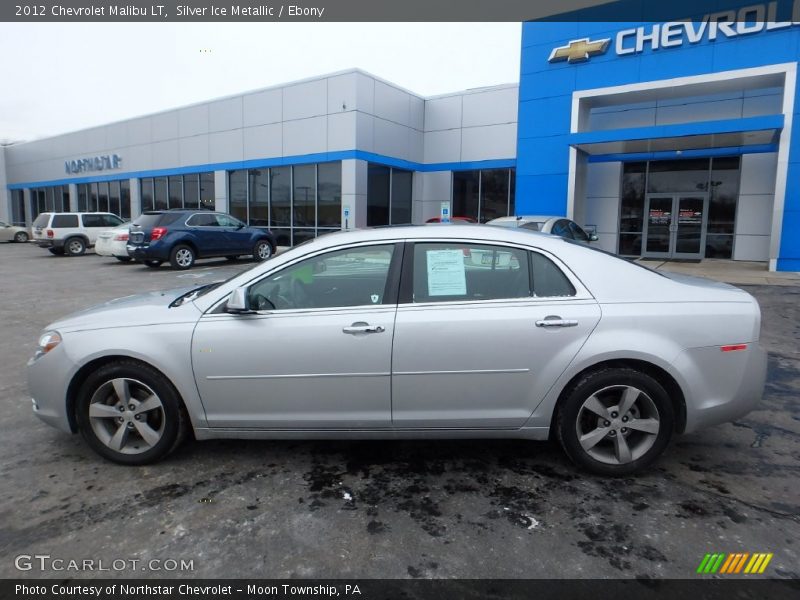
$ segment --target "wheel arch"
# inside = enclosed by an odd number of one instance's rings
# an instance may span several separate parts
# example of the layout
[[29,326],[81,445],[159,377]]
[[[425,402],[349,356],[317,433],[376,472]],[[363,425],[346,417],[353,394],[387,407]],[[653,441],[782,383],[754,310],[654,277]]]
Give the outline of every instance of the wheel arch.
[[152,364],[137,357],[116,354],[98,357],[81,366],[73,376],[67,388],[66,401],[67,416],[70,428],[73,433],[77,433],[78,429],[76,410],[77,401],[79,390],[90,374],[109,364],[120,361],[135,362],[146,366],[158,372],[170,383],[186,414],[191,414],[180,391],[165,373]]
[[675,415],[675,431],[680,434],[685,430],[687,415],[685,395],[681,387],[672,375],[660,366],[642,359],[626,358],[615,358],[602,361],[586,367],[577,373],[564,385],[559,394],[553,409],[553,418],[551,419],[549,437],[554,440],[556,417],[562,404],[578,381],[587,374],[609,368],[630,368],[645,373],[657,381],[666,391],[672,403]]

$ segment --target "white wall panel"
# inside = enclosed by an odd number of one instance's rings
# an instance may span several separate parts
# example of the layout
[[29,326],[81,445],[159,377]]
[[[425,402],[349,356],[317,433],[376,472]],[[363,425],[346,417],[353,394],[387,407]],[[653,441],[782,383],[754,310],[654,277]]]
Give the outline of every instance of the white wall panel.
[[325,115],[327,111],[327,79],[320,79],[283,88],[283,119],[287,121]]
[[466,161],[484,160],[516,157],[516,124],[507,124],[465,128],[462,130],[462,139],[461,160]]
[[210,163],[241,161],[243,158],[243,134],[241,129],[236,130],[226,131],[213,133],[209,135],[209,159]]
[[618,224],[619,196],[613,197],[590,197],[586,199],[585,209],[583,222],[579,223],[580,226],[591,225],[595,226],[598,233],[607,233],[615,235],[618,231]]
[[157,114],[151,116],[151,141],[159,141],[178,138],[178,120],[177,111],[171,111]]
[[451,162],[460,160],[461,129],[452,129],[450,130],[427,132],[424,134],[425,142],[425,147],[424,151],[426,163]]
[[761,194],[774,194],[777,166],[777,153],[759,153],[757,154],[747,154],[742,157],[740,191],[740,195]]
[[587,168],[587,176],[586,195],[592,197],[620,197],[621,173],[621,162],[604,162],[602,163],[588,163]]
[[178,139],[155,142],[152,146],[152,160],[154,164],[159,166],[156,168],[168,168],[178,166],[179,162],[179,158]]
[[353,111],[331,114],[327,116],[327,151],[351,150],[356,148],[356,129],[357,113]]
[[276,123],[282,121],[283,93],[283,89],[273,89],[246,95],[243,99],[243,125],[246,127],[265,124]]
[[742,99],[692,103],[667,106],[659,106],[656,110],[656,125],[662,125],[680,123],[740,118],[742,114]]
[[244,160],[264,158],[282,157],[282,123],[274,123],[264,125],[249,127],[245,128],[243,132],[243,156]]
[[408,159],[409,155],[409,128],[391,121],[378,118],[374,120],[374,152],[393,157],[404,159]]
[[462,122],[462,96],[450,96],[428,100],[425,105],[425,131],[435,131],[459,128]]
[[327,116],[321,116],[312,118],[283,122],[283,156],[291,156],[325,152],[327,148]]
[[371,115],[360,112],[355,112],[356,116],[356,148],[368,152],[374,152],[374,122],[376,119]]
[[375,116],[404,125],[409,125],[409,94],[399,89],[376,80],[374,86],[374,112]]
[[466,127],[517,122],[518,100],[518,88],[514,87],[475,93],[468,93],[463,96],[463,114],[462,125]]
[[766,261],[769,259],[769,248],[770,236],[750,235],[737,235],[735,238],[733,260]]
[[226,131],[236,129],[241,129],[243,122],[243,101],[241,96],[233,98],[212,102],[208,104],[209,118],[209,132],[215,132]]
[[149,143],[151,141],[152,133],[152,120],[148,117],[143,117],[126,121],[128,131],[128,140],[130,145],[145,144]]
[[375,80],[365,74],[356,72],[357,101],[357,110],[370,114],[374,114]]
[[178,140],[179,146],[179,157],[181,166],[201,165],[209,163],[209,137],[208,134],[182,138]]
[[209,112],[208,103],[185,108],[178,111],[178,128],[179,136],[186,137],[207,133],[209,129]]
[[409,126],[417,130],[422,131],[424,130],[425,102],[423,99],[415,96],[409,96]]
[[773,202],[774,196],[770,194],[762,195],[751,195],[740,195],[737,206],[736,225],[735,234],[770,235],[773,213]]
[[422,174],[423,178],[423,200],[427,202],[434,202],[449,201],[451,196],[451,189],[452,171],[437,171],[435,172],[426,172]]
[[357,109],[357,80],[356,73],[347,73],[345,74],[328,78],[327,105],[327,114],[333,114],[340,113]]

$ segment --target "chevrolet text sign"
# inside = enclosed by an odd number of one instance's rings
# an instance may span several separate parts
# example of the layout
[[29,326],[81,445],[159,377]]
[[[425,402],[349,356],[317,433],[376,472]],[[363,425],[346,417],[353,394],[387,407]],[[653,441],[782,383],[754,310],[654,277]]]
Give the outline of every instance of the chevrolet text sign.
[[118,154],[106,155],[83,158],[75,160],[65,161],[65,170],[67,174],[76,174],[84,172],[102,171],[107,170],[117,169],[121,167],[122,159]]
[[[646,49],[655,50],[666,48],[680,47],[686,42],[693,44],[706,40],[713,41],[722,37],[732,38],[737,36],[782,29],[800,25],[800,0],[794,0],[792,6],[791,21],[778,21],[778,1],[744,7],[738,10],[730,10],[707,14],[696,20],[689,19],[622,30],[616,34],[614,49],[618,56],[630,55],[640,53]],[[610,38],[591,41],[587,38],[570,41],[566,46],[555,48],[549,58],[549,62],[556,62],[565,60],[570,63],[587,61],[591,56],[605,53],[611,42]]]

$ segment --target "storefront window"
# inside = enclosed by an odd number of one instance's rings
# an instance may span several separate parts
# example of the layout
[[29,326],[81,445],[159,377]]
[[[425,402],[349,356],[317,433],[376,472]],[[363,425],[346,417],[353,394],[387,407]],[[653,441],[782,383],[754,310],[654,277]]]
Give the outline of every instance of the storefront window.
[[168,205],[170,209],[177,208],[183,208],[183,193],[182,176],[170,176],[168,179],[169,192],[168,190]]
[[183,207],[189,209],[195,209],[199,208],[199,175],[197,174],[183,175]]
[[122,219],[127,220],[131,219],[131,208],[130,185],[130,180],[120,180],[120,189],[121,209],[119,215]]
[[231,215],[245,222],[248,222],[247,205],[247,171],[243,170],[238,170],[229,172],[229,211]]
[[452,216],[457,217],[466,217],[474,219],[478,219],[479,207],[480,177],[480,171],[462,171],[453,173],[453,179]]
[[200,173],[200,199],[201,207],[212,210],[215,208],[215,176],[213,172]]
[[253,169],[249,171],[249,225],[267,227],[269,224],[269,169]]
[[154,180],[154,208],[157,210],[168,210],[168,202],[167,179],[166,177],[156,177]]
[[293,167],[294,206],[293,215],[293,226],[297,228],[311,228],[313,238],[313,230],[316,225],[316,165],[302,165]]
[[368,170],[367,211],[367,226],[382,226],[390,224],[389,204],[391,168],[382,165],[370,164]]
[[488,169],[490,170],[457,171],[453,173],[452,194],[452,216],[472,218],[482,223],[497,218],[515,214],[515,169]]
[[393,169],[391,180],[391,201],[390,199],[391,213],[390,220],[392,225],[405,224],[410,224],[412,216],[412,180],[413,176],[412,172],[395,169]]
[[485,170],[481,172],[481,197],[479,221],[483,223],[496,218],[508,215],[509,185],[509,173],[507,169],[500,169],[498,170]]
[[153,179],[140,179],[140,185],[141,207],[142,211],[149,211],[154,209],[154,190]]

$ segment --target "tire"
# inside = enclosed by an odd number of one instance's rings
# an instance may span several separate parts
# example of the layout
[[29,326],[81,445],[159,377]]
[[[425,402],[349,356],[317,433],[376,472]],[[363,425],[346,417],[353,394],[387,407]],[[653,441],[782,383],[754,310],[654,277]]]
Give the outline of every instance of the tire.
[[118,261],[123,262],[129,262],[132,260],[131,257],[123,257],[117,256],[115,257]]
[[29,237],[27,233],[25,232],[17,232],[14,237],[14,242],[19,243],[25,243],[29,241]]
[[641,472],[661,455],[668,444],[674,430],[675,417],[672,403],[666,391],[655,379],[646,374],[631,368],[607,368],[585,374],[568,390],[559,406],[556,421],[556,434],[566,454],[576,465],[593,473],[606,476],[628,476]]
[[253,252],[253,257],[254,261],[258,262],[262,262],[272,257],[274,250],[271,244],[266,240],[260,240],[254,245]]
[[64,244],[65,254],[69,256],[79,256],[84,254],[86,250],[86,244],[83,238],[77,237],[73,237],[67,239]]
[[188,418],[179,395],[168,379],[151,366],[131,360],[119,360],[103,366],[89,376],[79,390],[76,405],[76,419],[82,436],[93,450],[108,460],[125,465],[144,465],[163,459],[181,443],[187,434],[189,426]]
[[162,265],[162,261],[156,260],[146,260],[142,262],[148,267],[151,268],[158,268]]
[[64,255],[64,248],[48,248],[48,250],[51,254],[56,255]]
[[170,263],[173,269],[186,270],[192,267],[195,261],[195,252],[190,246],[183,244],[179,244],[173,248],[170,254]]

